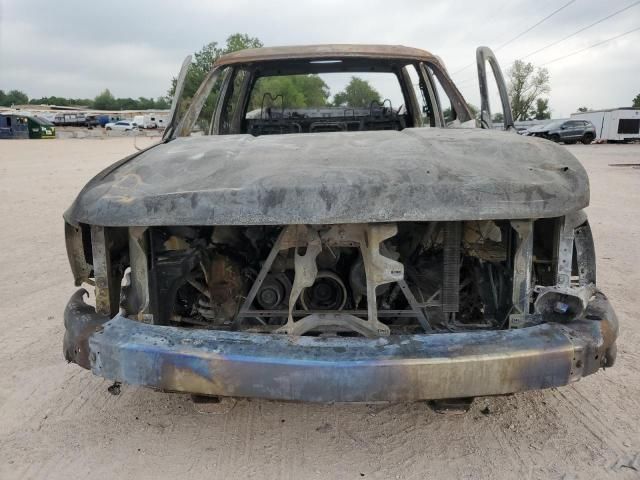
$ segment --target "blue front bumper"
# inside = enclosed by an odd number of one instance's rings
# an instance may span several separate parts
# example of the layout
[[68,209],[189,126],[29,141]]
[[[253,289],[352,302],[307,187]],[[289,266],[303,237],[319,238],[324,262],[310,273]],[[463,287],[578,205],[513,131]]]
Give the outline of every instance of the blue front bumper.
[[563,386],[613,363],[618,326],[616,317],[606,298],[600,292],[591,301],[583,319],[562,324],[551,323],[515,330],[393,336],[374,339],[302,337],[193,329],[143,324],[118,315],[111,319],[100,315],[83,301],[84,290],[79,290],[71,299],[65,311],[65,358],[107,379],[165,390],[200,394],[324,402],[406,401],[504,394],[527,390]]

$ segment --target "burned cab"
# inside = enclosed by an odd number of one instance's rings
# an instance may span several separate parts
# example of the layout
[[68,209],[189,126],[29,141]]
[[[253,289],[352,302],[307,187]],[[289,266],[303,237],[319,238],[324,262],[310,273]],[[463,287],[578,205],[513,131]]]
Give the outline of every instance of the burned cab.
[[[112,165],[88,183],[65,214],[66,244],[75,283],[95,286],[95,307],[86,302],[87,290],[81,289],[70,299],[65,314],[65,358],[107,379],[169,391],[310,401],[391,401],[452,398],[499,394],[566,385],[614,363],[617,320],[609,302],[596,286],[595,253],[585,209],[589,202],[588,176],[568,150],[549,141],[510,134],[513,124],[501,72],[491,51],[482,47],[477,51],[482,110],[477,122],[440,60],[426,51],[399,46],[325,45],[247,50],[220,57],[188,105],[181,105],[181,90],[190,60],[186,60],[178,79],[171,120],[161,143]],[[491,66],[505,112],[505,131],[490,130],[486,63]],[[213,87],[220,85],[217,103],[203,135],[190,135]],[[320,84],[319,94],[299,95],[292,85]],[[369,92],[354,87],[354,78],[367,80]]]

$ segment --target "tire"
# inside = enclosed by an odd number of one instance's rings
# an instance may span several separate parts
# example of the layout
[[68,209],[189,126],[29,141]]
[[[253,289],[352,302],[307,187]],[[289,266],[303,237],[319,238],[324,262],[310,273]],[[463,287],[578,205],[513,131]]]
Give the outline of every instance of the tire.
[[107,131],[112,130],[112,128],[110,127],[105,127]]
[[560,136],[556,134],[555,134],[548,136],[548,139],[556,143],[559,143],[560,141]]
[[586,134],[582,136],[581,142],[586,145],[587,145],[593,142],[594,138],[595,137],[591,134]]

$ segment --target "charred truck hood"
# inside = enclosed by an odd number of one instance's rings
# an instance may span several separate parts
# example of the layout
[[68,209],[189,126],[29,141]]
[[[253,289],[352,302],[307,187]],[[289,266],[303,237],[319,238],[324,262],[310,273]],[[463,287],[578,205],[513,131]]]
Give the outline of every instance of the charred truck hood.
[[110,226],[315,224],[414,221],[449,221],[556,217],[586,207],[589,202],[588,177],[580,163],[565,149],[550,142],[488,130],[408,128],[400,131],[297,134],[254,137],[247,134],[182,138],[150,148],[107,169],[90,181],[65,214],[66,222]]

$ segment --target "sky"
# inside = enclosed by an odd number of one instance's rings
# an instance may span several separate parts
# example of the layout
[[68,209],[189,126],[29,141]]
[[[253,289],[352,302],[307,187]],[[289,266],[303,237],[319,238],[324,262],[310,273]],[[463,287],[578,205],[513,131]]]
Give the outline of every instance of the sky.
[[[499,48],[565,4],[570,0],[476,0],[438,1],[425,0],[311,1],[181,0],[177,2],[155,0],[90,2],[83,0],[56,1],[22,0],[0,0],[0,90],[20,89],[33,98],[52,95],[79,98],[92,98],[107,87],[117,97],[156,97],[165,94],[184,57],[211,41],[223,43],[229,35],[239,32],[257,37],[267,46],[324,43],[367,43],[400,44],[429,50],[442,59],[468,102],[479,105],[479,94],[474,63],[476,46],[485,45],[494,49],[504,71],[515,60],[566,36],[624,7],[634,4],[637,0],[576,0],[529,32]],[[597,109],[631,105],[632,100],[640,91],[640,29],[605,44],[548,64],[551,81],[550,105],[554,119],[567,116],[581,106]],[[633,29],[640,27],[640,8],[639,4],[567,40],[527,58],[535,65],[540,65]]]

